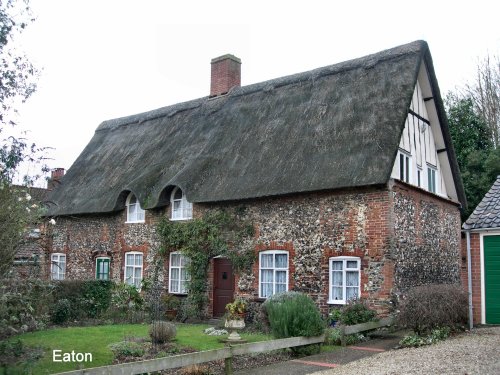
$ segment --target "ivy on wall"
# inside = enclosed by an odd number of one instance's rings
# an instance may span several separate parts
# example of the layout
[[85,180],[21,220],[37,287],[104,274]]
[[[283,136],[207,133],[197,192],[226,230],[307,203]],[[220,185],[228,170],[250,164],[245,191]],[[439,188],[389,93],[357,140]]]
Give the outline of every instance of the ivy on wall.
[[253,241],[254,229],[252,224],[241,218],[243,211],[240,209],[230,213],[224,210],[209,211],[202,217],[187,221],[171,221],[167,218],[163,218],[158,225],[158,232],[162,245],[159,253],[166,258],[174,251],[179,251],[190,259],[188,270],[191,279],[188,284],[187,309],[187,315],[193,318],[202,318],[207,304],[208,268],[211,259],[217,256],[225,256],[232,262],[234,272],[238,274],[250,270],[255,260],[254,245]]

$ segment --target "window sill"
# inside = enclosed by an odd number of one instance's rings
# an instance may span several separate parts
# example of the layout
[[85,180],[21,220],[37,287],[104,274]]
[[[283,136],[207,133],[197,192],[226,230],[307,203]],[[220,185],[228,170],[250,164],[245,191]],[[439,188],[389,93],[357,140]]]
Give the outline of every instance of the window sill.
[[187,293],[173,292],[169,290],[169,294],[181,296],[186,296],[189,294]]
[[181,218],[170,218],[170,221],[183,221],[192,220],[192,217],[185,217]]
[[327,304],[338,305],[344,305],[347,303],[344,301],[333,300],[329,300],[328,299]]
[[143,221],[126,221],[125,224],[134,224],[141,223],[145,223],[145,220],[141,220]]

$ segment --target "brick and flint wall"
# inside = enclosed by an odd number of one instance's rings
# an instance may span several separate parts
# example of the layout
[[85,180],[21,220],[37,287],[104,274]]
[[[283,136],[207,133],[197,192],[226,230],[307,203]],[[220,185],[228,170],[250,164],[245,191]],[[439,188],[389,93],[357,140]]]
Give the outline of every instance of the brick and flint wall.
[[[460,216],[458,206],[450,201],[397,181],[391,181],[388,187],[368,188],[334,192],[306,194],[221,204],[206,204],[194,205],[195,215],[200,215],[207,210],[245,206],[245,218],[254,223],[256,240],[255,253],[266,250],[287,250],[289,254],[289,289],[309,294],[325,314],[332,305],[327,304],[329,289],[329,258],[337,256],[356,256],[361,258],[361,295],[381,313],[387,313],[402,293],[414,286],[432,283],[460,283]],[[125,212],[107,215],[58,218],[55,232],[53,252],[67,253],[67,278],[95,278],[95,256],[111,256],[111,279],[123,281],[124,254],[129,251],[140,251],[144,253],[144,269],[146,274],[159,243],[155,235],[155,223],[170,210],[147,211],[145,224],[125,224]],[[257,262],[251,271],[236,278],[236,295],[258,301],[259,266]],[[209,299],[212,298],[213,286],[209,271]]]

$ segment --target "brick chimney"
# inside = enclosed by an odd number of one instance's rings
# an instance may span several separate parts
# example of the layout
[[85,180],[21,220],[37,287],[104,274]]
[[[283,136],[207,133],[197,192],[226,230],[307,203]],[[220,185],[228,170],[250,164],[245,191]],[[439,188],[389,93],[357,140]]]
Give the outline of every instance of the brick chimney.
[[60,179],[64,176],[65,172],[65,168],[56,168],[51,171],[51,176],[49,180],[48,179],[47,188],[48,190],[52,190],[60,183]]
[[210,97],[227,94],[232,87],[241,87],[241,60],[233,55],[227,54],[211,60],[211,80]]

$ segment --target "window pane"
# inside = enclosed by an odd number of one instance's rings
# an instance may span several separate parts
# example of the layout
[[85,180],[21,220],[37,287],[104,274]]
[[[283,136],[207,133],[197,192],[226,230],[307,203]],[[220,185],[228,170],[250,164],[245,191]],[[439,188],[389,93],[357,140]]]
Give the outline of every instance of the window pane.
[[135,204],[137,201],[136,197],[134,196],[136,195],[132,195],[130,198],[129,203],[131,205]]
[[332,299],[335,300],[343,300],[343,295],[342,288],[340,287],[336,287],[332,288]]
[[346,299],[348,300],[352,299],[356,299],[358,296],[358,287],[346,287]]
[[181,200],[177,200],[172,203],[174,203],[173,208],[174,206],[174,211],[179,211],[181,207]]
[[180,254],[171,254],[171,266],[174,267],[179,267],[180,265]]
[[142,272],[141,268],[138,268],[138,267],[134,269],[134,278],[140,280],[141,280],[141,270]]
[[277,254],[275,258],[276,263],[275,267],[278,268],[288,268],[288,255],[286,254]]
[[185,281],[181,281],[180,284],[180,293],[187,293],[187,282]]
[[127,254],[126,257],[126,265],[133,265],[134,263],[134,255],[132,254]]
[[343,261],[332,261],[332,270],[342,270],[343,268]]
[[342,272],[340,271],[332,271],[332,285],[335,286],[341,286],[343,285],[343,281]]
[[181,189],[177,189],[175,193],[174,194],[174,198],[175,200],[179,200],[182,199],[183,193],[182,195],[182,191]]
[[402,154],[400,154],[400,180],[404,181],[404,175],[405,177],[404,170],[404,155]]
[[346,268],[351,269],[357,269],[358,267],[358,262],[356,261],[347,261]]
[[285,284],[286,284],[286,271],[277,271],[276,274],[276,283]]
[[286,284],[276,284],[276,293],[286,292]]
[[180,273],[180,279],[184,281],[188,280],[188,274],[186,269],[185,268],[181,268]]
[[267,283],[268,282],[272,283],[273,281],[273,271],[271,270],[261,270],[261,282]]
[[261,285],[262,297],[266,298],[272,295],[273,293],[273,285],[270,283],[262,283]]
[[137,221],[144,221],[145,215],[145,211],[139,207],[138,209],[137,207],[136,220]]
[[172,268],[171,271],[170,279],[173,280],[179,280],[180,276],[179,278],[179,268]]
[[406,168],[405,173],[406,171],[405,178],[405,182],[409,182],[410,181],[409,176],[409,157],[406,156],[405,159],[406,164]]
[[126,267],[125,274],[125,282],[128,284],[133,284],[132,276],[133,274],[133,268],[131,267]]
[[348,271],[350,272],[346,272],[346,286],[358,286],[358,282],[359,278],[358,273],[357,271]]
[[180,255],[180,265],[183,267],[187,266],[189,263],[189,258],[183,255]]
[[135,257],[135,265],[138,266],[142,266],[142,254],[136,254]]
[[170,291],[173,293],[179,293],[179,282],[175,280],[171,279],[170,282]]
[[261,268],[272,268],[273,266],[273,255],[271,254],[261,254]]

